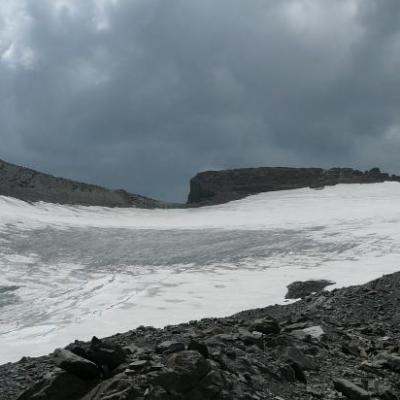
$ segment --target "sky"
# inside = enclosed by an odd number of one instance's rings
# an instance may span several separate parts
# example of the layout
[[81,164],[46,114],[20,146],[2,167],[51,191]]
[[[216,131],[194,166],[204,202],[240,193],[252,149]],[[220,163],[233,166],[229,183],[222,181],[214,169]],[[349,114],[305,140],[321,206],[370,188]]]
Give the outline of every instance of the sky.
[[377,166],[389,172],[400,174],[400,0],[50,0],[0,0],[0,159],[61,176],[167,200],[185,201],[189,188],[189,179],[201,170],[264,166],[312,166],[323,167],[344,166],[367,169]]

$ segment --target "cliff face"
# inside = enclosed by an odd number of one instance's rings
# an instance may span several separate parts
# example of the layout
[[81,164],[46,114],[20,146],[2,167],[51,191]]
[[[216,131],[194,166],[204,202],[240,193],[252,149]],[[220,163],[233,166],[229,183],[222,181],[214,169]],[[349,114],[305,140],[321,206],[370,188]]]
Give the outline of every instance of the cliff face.
[[114,191],[98,186],[56,177],[12,164],[0,160],[0,195],[8,196],[31,202],[40,201],[63,204],[67,204],[110,207],[132,207],[153,208],[163,206],[163,203],[141,196],[129,193],[122,190]]
[[75,181],[57,177],[13,164],[0,160],[0,195],[8,196],[31,202],[41,201],[62,204],[114,207],[167,208],[177,208],[216,204],[220,204],[263,192],[310,187],[316,188],[341,183],[374,183],[386,181],[400,181],[400,177],[383,173],[377,168],[364,172],[348,168],[334,168],[330,169],[312,168],[266,167],[201,172],[191,179],[188,200],[188,204],[175,204],[163,202],[121,190],[113,191],[100,186]]
[[315,188],[342,183],[374,183],[386,181],[400,181],[400,177],[380,172],[379,168],[374,168],[369,171],[364,172],[348,168],[334,168],[330,169],[310,168],[266,167],[254,168],[238,169],[219,171],[208,171],[197,174],[190,182],[190,193],[188,199],[188,204],[197,203],[212,204],[221,203],[242,198],[249,195],[272,191],[310,187]]

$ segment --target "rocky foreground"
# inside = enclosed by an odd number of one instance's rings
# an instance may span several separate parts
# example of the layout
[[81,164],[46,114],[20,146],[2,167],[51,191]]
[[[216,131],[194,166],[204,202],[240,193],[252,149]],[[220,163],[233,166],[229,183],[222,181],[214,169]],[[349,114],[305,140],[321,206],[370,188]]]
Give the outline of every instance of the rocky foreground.
[[17,363],[0,366],[0,400],[128,400],[135,399],[172,400],[239,399],[247,400],[274,399],[378,399],[389,400],[400,399],[400,272],[385,276],[366,285],[316,293],[290,305],[269,307],[243,312],[228,318],[200,320],[161,329],[143,327],[102,340],[95,338],[89,343],[76,341],[63,349],[59,349],[49,356],[38,358],[24,358]]

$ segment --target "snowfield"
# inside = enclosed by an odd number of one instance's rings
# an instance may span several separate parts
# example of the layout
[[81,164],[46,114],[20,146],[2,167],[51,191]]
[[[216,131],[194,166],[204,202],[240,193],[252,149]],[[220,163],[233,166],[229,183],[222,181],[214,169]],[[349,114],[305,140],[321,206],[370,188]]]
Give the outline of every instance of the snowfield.
[[322,190],[304,189],[265,193],[223,205],[193,209],[171,210],[112,209],[97,207],[64,206],[44,203],[30,204],[12,198],[0,197],[0,363],[17,360],[21,357],[45,354],[78,338],[89,339],[94,335],[101,337],[145,325],[161,326],[205,317],[225,316],[246,309],[284,302],[287,285],[295,280],[318,279],[322,278],[334,280],[337,284],[331,288],[363,283],[379,276],[399,270],[400,236],[400,183],[388,182],[379,184],[339,185]]

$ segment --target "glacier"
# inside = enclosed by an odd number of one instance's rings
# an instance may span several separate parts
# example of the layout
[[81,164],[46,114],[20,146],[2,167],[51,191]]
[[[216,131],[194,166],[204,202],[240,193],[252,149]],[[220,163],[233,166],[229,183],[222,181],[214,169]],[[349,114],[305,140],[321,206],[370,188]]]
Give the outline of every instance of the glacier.
[[310,188],[264,193],[221,205],[198,208],[149,210],[133,208],[125,209],[58,205],[45,203],[28,203],[0,195],[0,363],[15,361],[24,356],[33,356],[45,354],[76,339],[89,339],[94,335],[101,337],[129,330],[141,325],[163,326],[205,317],[225,316],[245,309],[285,303],[286,286],[295,280],[330,279],[337,283],[328,289],[362,283],[399,269],[400,235],[400,182],[387,182],[374,184],[344,184],[317,190]]

